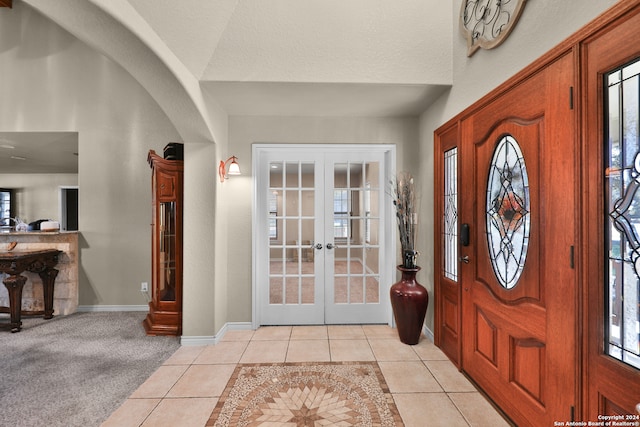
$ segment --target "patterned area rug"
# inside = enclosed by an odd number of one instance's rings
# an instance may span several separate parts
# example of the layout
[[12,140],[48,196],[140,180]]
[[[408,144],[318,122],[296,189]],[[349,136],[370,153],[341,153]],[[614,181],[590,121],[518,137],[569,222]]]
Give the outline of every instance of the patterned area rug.
[[404,426],[377,362],[329,362],[320,363],[242,364],[237,366],[206,425],[220,427],[275,425],[282,426]]

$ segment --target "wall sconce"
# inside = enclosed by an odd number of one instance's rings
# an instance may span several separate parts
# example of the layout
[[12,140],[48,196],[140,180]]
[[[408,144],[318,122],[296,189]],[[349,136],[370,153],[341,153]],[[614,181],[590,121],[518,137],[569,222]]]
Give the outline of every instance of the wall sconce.
[[[237,162],[237,156],[233,156],[225,161],[220,161],[219,171],[220,182],[224,182],[225,178],[228,179],[228,175],[241,175],[239,165]],[[227,171],[227,163],[229,166]]]

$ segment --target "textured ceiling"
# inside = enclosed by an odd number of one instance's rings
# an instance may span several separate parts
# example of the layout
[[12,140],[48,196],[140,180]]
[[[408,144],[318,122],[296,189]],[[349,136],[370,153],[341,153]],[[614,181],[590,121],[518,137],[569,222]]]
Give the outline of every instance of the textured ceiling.
[[383,0],[181,0],[127,0],[159,37],[197,79],[204,81],[267,81],[388,83],[421,84],[443,83],[450,78],[452,23],[451,9],[434,0],[404,0],[400,3]]
[[[213,131],[207,109],[219,107],[231,115],[256,114],[308,116],[377,116],[420,115],[452,82],[452,55],[453,21],[452,6],[437,0],[405,0],[398,2],[383,0],[271,0],[92,0],[23,0],[86,43],[117,62],[144,86],[169,116],[184,139],[194,141],[210,139]],[[214,101],[213,105],[205,105],[205,100]]]
[[[433,65],[445,58],[443,50],[450,49],[450,45],[439,45],[439,33],[451,31],[442,18],[444,13],[430,13],[428,0],[404,0],[400,3],[376,0],[323,0],[319,1],[283,0],[270,1],[246,0],[239,2],[201,80],[228,81],[330,82],[345,83],[388,83],[419,84],[441,83],[451,65],[445,61],[439,65],[441,69],[435,69]],[[450,16],[450,11],[446,9],[446,16]]]
[[451,7],[444,7],[438,0],[404,0],[400,3],[383,0],[185,0],[178,2],[167,0],[127,0],[163,43],[200,83],[201,87],[230,114],[303,115],[395,115],[418,115],[452,82],[451,40],[453,35]]
[[[398,3],[381,0],[124,0],[22,0],[77,37],[118,63],[143,85],[165,111],[184,139],[195,142],[215,138],[214,128],[208,123],[206,99],[212,100],[230,115],[303,116],[415,116],[420,114],[452,84],[452,59],[453,17],[451,5],[435,0],[404,0]],[[74,173],[77,168],[77,135],[54,133],[3,134],[5,148],[0,148],[0,173],[7,173],[10,163],[15,173],[44,172]],[[22,147],[28,139],[30,150]],[[56,150],[47,151],[55,143]]]
[[173,0],[127,0],[144,19],[196,78],[201,77],[216,49],[222,35],[225,31],[238,3],[238,0],[181,0],[177,2]]
[[419,115],[450,86],[444,85],[405,85],[342,83],[323,83],[239,82],[202,82],[201,85],[206,93],[224,106],[229,115],[286,116],[344,116],[395,117]]

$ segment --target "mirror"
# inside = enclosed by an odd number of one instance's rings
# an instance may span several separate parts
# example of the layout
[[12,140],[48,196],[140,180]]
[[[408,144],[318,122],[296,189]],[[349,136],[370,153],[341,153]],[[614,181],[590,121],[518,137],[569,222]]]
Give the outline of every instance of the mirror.
[[[19,218],[27,223],[43,219],[59,220],[61,224],[67,223],[63,217],[69,212],[77,211],[78,157],[78,132],[0,132],[0,211],[0,218]],[[16,226],[13,220],[0,220],[1,231],[8,231]],[[76,195],[64,200],[60,197],[63,189],[76,187]]]

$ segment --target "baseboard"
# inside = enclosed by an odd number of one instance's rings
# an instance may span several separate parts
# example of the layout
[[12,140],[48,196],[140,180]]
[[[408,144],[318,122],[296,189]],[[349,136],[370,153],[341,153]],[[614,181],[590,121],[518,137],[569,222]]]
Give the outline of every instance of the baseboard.
[[434,335],[432,331],[425,325],[424,324],[423,331],[424,333],[427,338],[432,342],[434,342]]
[[186,336],[182,335],[180,338],[180,342],[181,346],[200,346],[215,345],[218,341],[215,336]]
[[228,322],[213,336],[181,336],[180,341],[181,345],[186,346],[191,346],[214,345],[218,343],[226,333],[227,331],[234,330],[252,330],[252,322]]
[[[213,336],[188,336],[182,335],[180,338],[181,345],[186,346],[213,345],[217,344],[228,331],[233,330],[252,330],[252,322],[228,322]],[[77,307],[77,312],[92,312],[147,311],[149,305],[86,305]],[[434,334],[425,324],[422,331],[428,339],[432,342],[434,341]]]
[[[182,346],[191,346],[214,345],[218,343],[228,331],[235,330],[252,330],[252,322],[228,322],[217,332],[215,336],[181,336],[180,341]],[[426,325],[422,328],[426,338],[433,342],[434,340],[434,334]]]
[[126,311],[130,312],[135,311],[149,311],[149,305],[81,305],[77,307],[77,312],[113,312]]
[[[252,330],[252,322],[228,322],[217,332],[215,336],[188,336],[182,335],[180,338],[181,345],[186,346],[194,346],[215,345],[220,341],[227,331],[234,330]],[[77,307],[77,312],[117,312],[148,311],[149,307],[148,305],[83,305]]]

